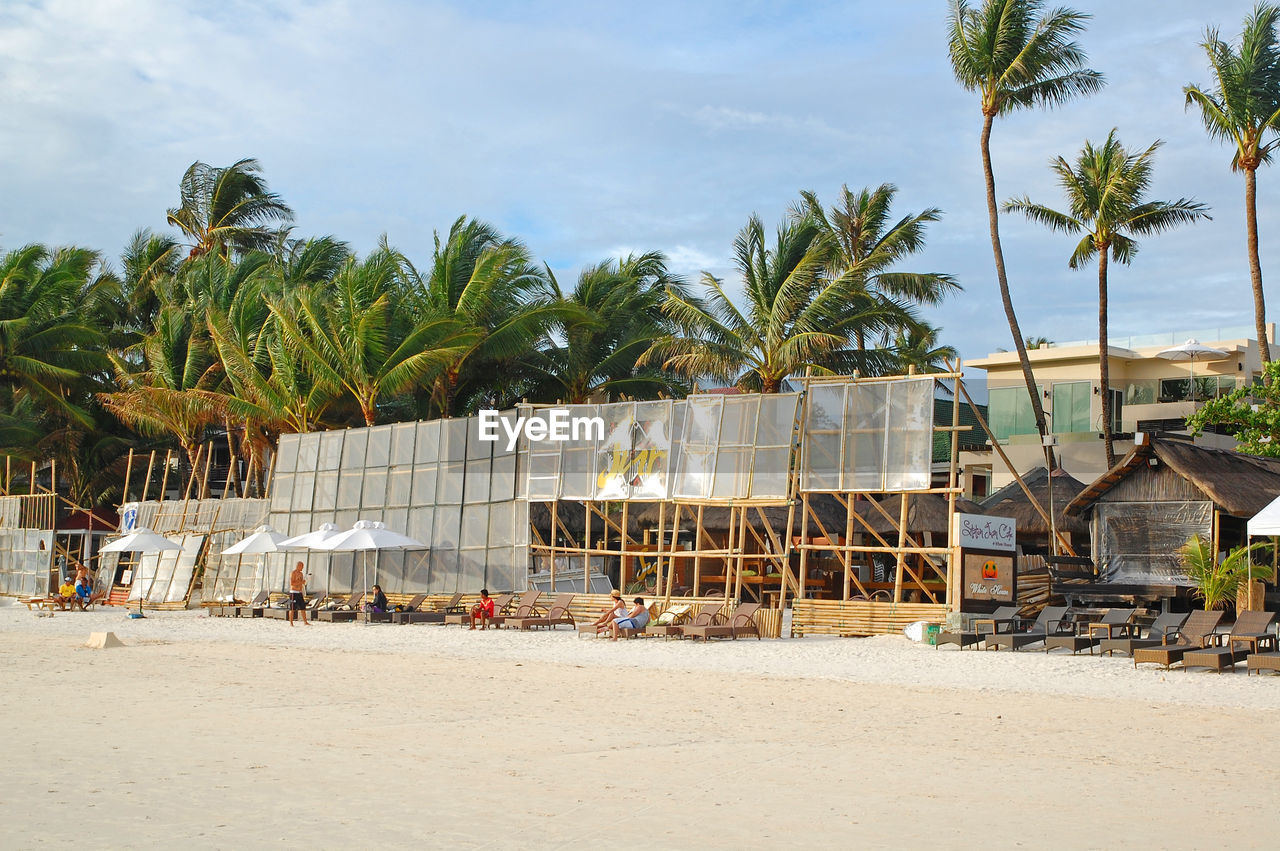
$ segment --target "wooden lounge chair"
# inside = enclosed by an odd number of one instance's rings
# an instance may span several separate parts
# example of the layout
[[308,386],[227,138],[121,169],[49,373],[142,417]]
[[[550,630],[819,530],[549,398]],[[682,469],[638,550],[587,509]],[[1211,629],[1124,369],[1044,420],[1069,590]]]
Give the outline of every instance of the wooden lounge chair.
[[446,614],[462,614],[466,612],[466,608],[460,605],[462,594],[458,591],[444,606],[436,610],[423,610],[421,604],[406,611],[393,613],[392,622],[399,624],[430,623],[443,624]]
[[1051,635],[1064,633],[1072,628],[1066,617],[1068,607],[1056,607],[1046,606],[1026,629],[988,634],[984,639],[984,649],[1001,649],[1006,647],[1016,651],[1022,647],[1042,642]]
[[576,625],[573,616],[569,610],[574,594],[561,594],[556,597],[545,614],[521,618],[515,617],[506,619],[504,625],[520,629],[529,629],[538,627],[553,628],[559,624],[567,624],[572,627]]
[[1044,648],[1046,653],[1055,648],[1070,649],[1073,656],[1081,650],[1088,649],[1091,656],[1095,646],[1108,635],[1111,628],[1125,626],[1131,621],[1135,610],[1126,608],[1113,608],[1107,610],[1098,622],[1077,622],[1073,624],[1070,633],[1049,635],[1045,640]]
[[1276,636],[1269,631],[1275,619],[1275,614],[1263,611],[1245,611],[1237,613],[1237,619],[1229,635],[1213,635],[1218,645],[1188,651],[1183,656],[1183,670],[1199,667],[1211,668],[1219,674],[1225,669],[1233,669],[1238,662],[1245,660],[1251,651],[1266,648],[1277,650]]
[[977,644],[983,641],[987,633],[999,631],[1002,627],[1007,631],[1016,621],[1021,607],[1017,605],[1000,606],[993,614],[970,614],[972,629],[953,632],[942,631],[938,633],[935,648],[948,644],[958,645],[961,649],[972,644]]
[[539,590],[531,589],[524,592],[516,603],[507,607],[510,611],[499,610],[495,604],[495,615],[488,624],[492,627],[502,627],[510,621],[519,621],[523,619],[547,614],[546,609],[537,604],[542,594]]
[[[471,622],[470,607],[464,606],[461,612],[447,613],[441,623],[445,625],[456,624],[463,626],[469,626]],[[495,616],[509,607],[514,598],[514,594],[508,593],[493,597]]]
[[365,595],[365,591],[358,591],[351,594],[346,600],[339,603],[332,609],[322,609],[315,612],[314,620],[333,623],[352,622],[358,617],[360,604]]
[[1184,623],[1176,632],[1166,635],[1160,645],[1136,649],[1131,653],[1136,668],[1139,663],[1148,662],[1162,665],[1166,670],[1175,662],[1181,661],[1185,653],[1205,646],[1211,639],[1222,616],[1222,611],[1210,611],[1198,610],[1191,613]]
[[673,624],[665,624],[651,623],[646,629],[646,634],[670,637],[683,637],[683,629],[694,626],[706,626],[724,623],[726,619],[722,613],[723,603],[715,603],[702,605],[695,614],[687,615]]
[[753,617],[760,607],[759,603],[745,603],[737,606],[731,616],[722,623],[682,627],[681,637],[708,639],[714,637],[728,637],[735,640],[739,635],[754,634],[760,639],[760,631]]
[[[364,612],[364,618],[367,623],[392,623],[396,622],[394,616],[402,613],[391,610],[383,612]],[[416,610],[426,600],[427,594],[422,593],[414,596],[405,604],[406,613],[410,613]]]
[[1166,636],[1176,632],[1183,624],[1189,616],[1185,613],[1161,613],[1151,625],[1145,628],[1145,635],[1137,624],[1130,623],[1122,630],[1115,630],[1116,634],[1101,639],[1098,646],[1099,654],[1113,655],[1117,651],[1131,656],[1137,648],[1157,646],[1163,643]]

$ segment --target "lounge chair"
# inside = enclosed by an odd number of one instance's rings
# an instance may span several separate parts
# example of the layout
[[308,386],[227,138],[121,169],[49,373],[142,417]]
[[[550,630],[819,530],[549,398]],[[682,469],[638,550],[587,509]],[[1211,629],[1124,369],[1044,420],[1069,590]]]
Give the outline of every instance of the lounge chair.
[[1166,670],[1175,662],[1181,661],[1185,653],[1205,646],[1210,640],[1222,617],[1222,611],[1210,611],[1198,610],[1191,613],[1181,627],[1174,633],[1165,635],[1160,645],[1136,649],[1131,653],[1136,668],[1139,663],[1148,662],[1162,665]]
[[262,617],[263,610],[269,603],[270,593],[265,590],[258,592],[247,604],[236,606],[232,609],[231,616],[236,617]]
[[1233,669],[1238,662],[1244,661],[1251,652],[1268,646],[1272,651],[1277,649],[1276,636],[1269,631],[1275,619],[1275,614],[1263,611],[1245,611],[1239,612],[1230,634],[1213,636],[1219,646],[1208,646],[1186,652],[1183,656],[1183,670],[1199,667],[1211,668],[1219,674],[1225,669]]
[[682,637],[684,629],[694,626],[704,626],[724,623],[726,619],[722,613],[723,603],[715,603],[702,605],[695,614],[685,614],[683,618],[673,618],[674,623],[664,624],[655,622],[650,624],[646,629],[646,634],[670,637]]
[[405,611],[393,613],[392,622],[399,624],[430,623],[443,624],[446,614],[462,614],[466,612],[466,608],[460,605],[462,594],[458,592],[442,607],[437,610],[422,610],[421,603],[416,607],[412,607]]
[[[390,608],[387,612],[374,612],[366,611],[364,615],[366,623],[391,623],[395,622],[394,616],[399,613]],[[414,611],[426,600],[427,595],[424,593],[413,596],[405,605],[406,613]]]
[[[320,605],[328,595],[324,593],[318,593],[306,600],[305,609],[309,620],[317,620]],[[270,607],[263,610],[263,616],[278,619],[287,620],[290,607],[289,597],[285,597],[285,606]]]
[[[1008,631],[1016,621],[1021,607],[1017,605],[1000,606],[993,614],[971,614],[971,629],[953,632],[943,631],[938,633],[935,648],[948,644],[958,645],[962,649],[968,645],[982,643],[987,633],[999,631],[1003,624]],[[982,625],[991,624],[990,629],[982,630]]]
[[1260,677],[1263,670],[1270,670],[1280,673],[1280,651],[1267,651],[1269,652],[1252,653],[1247,658],[1247,663],[1246,674],[1257,671]]
[[352,622],[358,617],[360,604],[365,595],[365,591],[358,591],[351,594],[347,600],[340,602],[333,608],[320,610],[315,613],[314,620],[334,623],[345,622]]
[[572,627],[576,625],[573,616],[569,610],[574,594],[561,594],[555,598],[545,614],[526,617],[514,617],[506,619],[504,625],[519,629],[529,629],[538,627],[553,628],[559,624],[567,624]]
[[1099,654],[1113,655],[1117,651],[1131,656],[1136,649],[1161,645],[1167,635],[1178,632],[1188,617],[1187,613],[1161,613],[1147,629],[1145,635],[1141,634],[1141,627],[1130,622],[1122,634],[1104,638],[1098,643]]
[[1076,622],[1069,633],[1049,635],[1045,640],[1044,648],[1046,653],[1055,648],[1069,649],[1074,655],[1087,648],[1092,656],[1094,647],[1104,638],[1108,636],[1113,628],[1126,626],[1133,617],[1135,610],[1126,608],[1113,608],[1107,610],[1098,622]]
[[760,639],[759,627],[753,618],[761,605],[757,603],[745,603],[737,606],[731,616],[722,623],[682,627],[681,636],[686,637],[708,639],[714,637],[728,637],[735,640],[740,635],[751,633]]
[[523,592],[518,601],[512,608],[509,604],[510,611],[504,612],[495,605],[495,616],[490,619],[489,625],[493,627],[500,627],[506,625],[508,621],[519,621],[523,619],[547,614],[546,609],[537,605],[542,593],[534,588]]
[[1072,627],[1066,617],[1068,607],[1056,607],[1046,606],[1025,630],[1013,630],[1006,632],[998,632],[986,635],[984,639],[984,649],[1001,649],[1006,647],[1014,650],[1044,641],[1048,636],[1056,634],[1066,634]]
[[[445,625],[454,624],[469,626],[471,622],[470,607],[464,605],[461,612],[448,613],[441,622]],[[495,616],[511,605],[515,594],[508,593],[493,597]]]

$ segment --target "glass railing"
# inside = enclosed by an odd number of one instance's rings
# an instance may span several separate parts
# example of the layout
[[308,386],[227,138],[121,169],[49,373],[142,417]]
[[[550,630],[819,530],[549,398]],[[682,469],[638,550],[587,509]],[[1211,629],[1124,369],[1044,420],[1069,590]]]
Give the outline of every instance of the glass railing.
[[[1108,346],[1129,349],[1145,348],[1157,346],[1172,347],[1193,339],[1205,344],[1224,340],[1251,339],[1256,336],[1256,329],[1245,326],[1176,331],[1168,333],[1141,335],[1108,337]],[[1091,339],[1048,343],[1049,348],[1062,348],[1088,346],[1097,346],[1099,341],[1095,338]]]

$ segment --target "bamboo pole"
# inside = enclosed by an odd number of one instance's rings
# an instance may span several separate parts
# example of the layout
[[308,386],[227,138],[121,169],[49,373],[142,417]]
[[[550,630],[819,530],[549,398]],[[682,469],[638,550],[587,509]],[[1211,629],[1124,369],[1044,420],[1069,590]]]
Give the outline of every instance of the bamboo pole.
[[[164,463],[164,467],[162,474],[158,499],[163,502],[167,488],[167,480],[171,464],[172,453],[172,449],[166,449]],[[153,451],[153,461],[154,459],[154,449]]]
[[5,479],[4,494],[7,496],[11,494],[12,477],[11,464],[11,456],[6,455],[6,466]]
[[665,517],[666,501],[659,503],[659,518],[657,547],[655,559],[655,592],[659,590],[658,586],[661,580],[663,569],[663,554],[665,530]]
[[34,495],[35,491],[36,469],[36,462],[32,461],[30,466],[29,483],[29,495]]
[[550,534],[550,582],[552,594],[556,591],[556,538],[558,523],[558,500],[552,500],[550,508],[551,521]]
[[622,534],[619,541],[619,591],[624,592],[629,564],[629,557],[621,554],[628,549],[629,529],[628,521],[629,517],[629,502],[624,500],[622,508]]
[[[948,484],[952,491],[948,496],[948,513],[947,528],[948,542],[951,546],[948,557],[947,602],[953,612],[960,612],[961,593],[959,593],[960,569],[960,559],[959,548],[955,543],[957,539],[956,524],[956,507],[957,497],[955,490],[958,484],[959,406],[960,402],[958,391],[952,393],[952,419],[950,441]],[[957,373],[961,372],[961,361],[947,364],[951,371]],[[962,379],[953,379],[954,383],[958,386]]]
[[[590,503],[583,503],[584,509],[584,543],[589,551],[593,547],[593,542],[591,531],[591,526],[592,512]],[[584,582],[583,593],[586,594],[590,593],[590,555],[584,553],[583,558],[583,568]]]
[[694,558],[692,592],[695,597],[699,594],[701,578],[701,565],[702,559],[701,540],[704,533],[704,505],[697,505],[696,526],[694,538]]
[[210,472],[213,453],[213,444],[209,443],[205,458],[205,467],[201,479],[201,485],[197,492],[197,500],[202,500],[208,497],[208,480]]
[[808,525],[810,509],[809,494],[805,492],[802,496],[803,507],[801,514],[801,527],[799,580],[797,590],[796,599],[803,599],[806,593],[808,572],[807,568],[808,562]]
[[909,494],[904,492],[900,494],[900,516],[898,534],[898,542],[896,556],[896,567],[894,583],[894,604],[902,602],[902,594],[903,574],[905,566],[905,557],[904,548],[906,544],[906,533],[908,522],[909,500]]
[[128,494],[131,477],[134,455],[134,449],[131,447],[128,452],[125,477],[122,492],[122,496],[121,503],[128,502]]

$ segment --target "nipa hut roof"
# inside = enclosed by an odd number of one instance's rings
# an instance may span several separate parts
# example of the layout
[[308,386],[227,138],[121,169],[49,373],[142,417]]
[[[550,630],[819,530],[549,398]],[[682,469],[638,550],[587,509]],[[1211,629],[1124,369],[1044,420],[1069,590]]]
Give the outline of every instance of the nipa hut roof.
[[1066,509],[1069,515],[1081,515],[1104,494],[1129,474],[1154,460],[1166,466],[1198,489],[1222,511],[1236,517],[1249,518],[1261,510],[1280,493],[1280,460],[1245,454],[1240,452],[1197,445],[1189,441],[1163,438],[1150,438],[1138,445],[1117,465],[1082,491]]
[[[983,513],[998,517],[1010,517],[1015,520],[1018,533],[1049,535],[1049,525],[1033,506],[1017,483],[1013,482],[990,496],[982,502]],[[1053,505],[1057,531],[1075,534],[1087,534],[1088,526],[1080,517],[1068,514],[1064,511],[1074,498],[1084,490],[1085,485],[1060,468],[1054,471],[1052,478]],[[1048,513],[1050,487],[1045,468],[1041,467],[1022,477],[1028,488],[1044,510]]]

